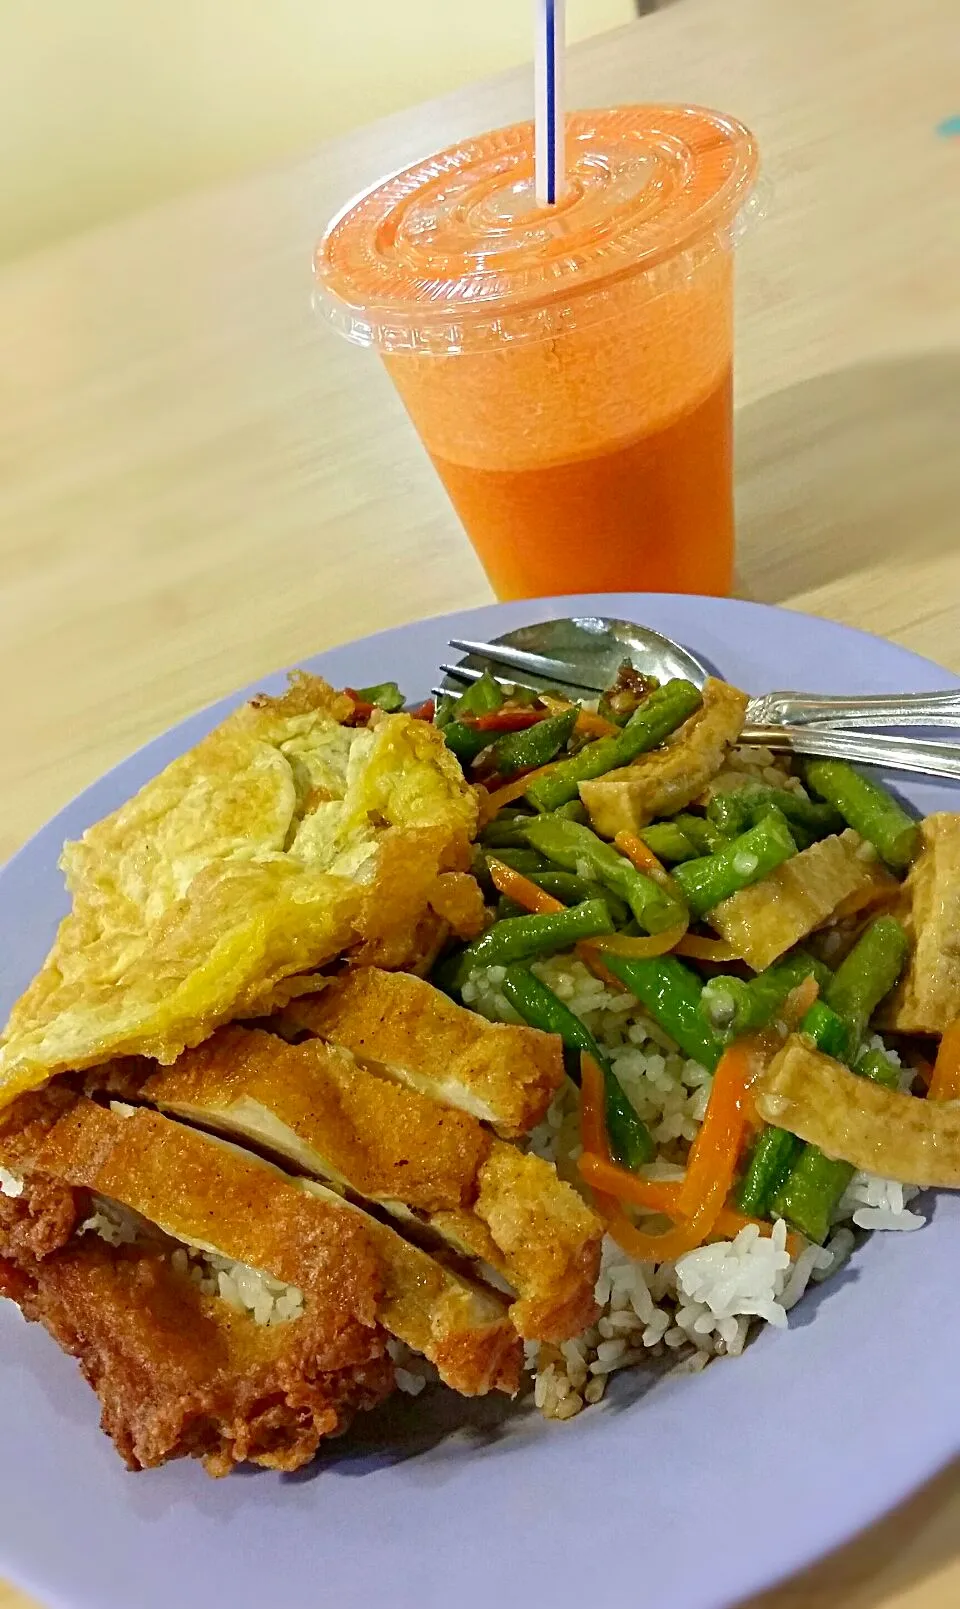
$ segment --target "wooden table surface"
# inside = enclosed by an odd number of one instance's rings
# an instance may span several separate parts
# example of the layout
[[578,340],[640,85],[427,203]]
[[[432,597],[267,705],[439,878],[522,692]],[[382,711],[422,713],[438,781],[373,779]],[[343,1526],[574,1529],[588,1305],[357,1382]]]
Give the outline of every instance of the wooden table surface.
[[[377,175],[462,134],[528,114],[530,83],[518,73],[371,127],[325,148],[306,164],[181,201],[11,266],[0,275],[0,679],[4,691],[0,861],[85,783],[183,714],[269,670],[364,632],[489,599],[488,587],[376,361],[319,327],[309,308],[309,248],[331,209]],[[743,593],[873,629],[960,671],[960,141],[938,136],[936,125],[960,109],[954,63],[955,0],[805,0],[688,0],[576,49],[568,66],[571,105],[667,98],[721,105],[757,131],[771,188],[766,219],[741,246],[737,374],[740,570]],[[830,1560],[754,1602],[754,1609],[952,1609],[960,1602],[960,1472],[953,1470]],[[1,1609],[24,1609],[26,1598],[0,1587]]]

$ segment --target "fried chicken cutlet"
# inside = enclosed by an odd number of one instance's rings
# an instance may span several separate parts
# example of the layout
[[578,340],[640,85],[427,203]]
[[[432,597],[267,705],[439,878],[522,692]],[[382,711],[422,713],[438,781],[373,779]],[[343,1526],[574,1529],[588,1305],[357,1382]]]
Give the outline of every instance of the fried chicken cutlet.
[[[445,1382],[464,1395],[478,1395],[497,1388],[512,1394],[518,1386],[522,1351],[501,1297],[448,1269],[390,1228],[328,1190],[309,1188],[253,1154],[144,1108],[109,1109],[81,1096],[51,1125],[32,1155],[32,1169],[129,1209],[181,1244],[267,1275],[302,1293],[304,1313],[315,1312],[335,1337],[339,1326],[378,1325],[432,1362]],[[0,1162],[11,1167],[4,1146],[0,1132]]]
[[420,977],[367,967],[350,970],[330,982],[320,994],[290,1003],[286,1017],[290,1024],[349,1049],[357,1060],[447,1105],[457,1107],[511,1138],[527,1132],[541,1122],[565,1075],[561,1042],[557,1036],[527,1027],[493,1023],[457,1004]]
[[138,1096],[175,1115],[258,1145],[312,1174],[380,1205],[408,1223],[411,1218],[458,1251],[491,1265],[518,1296],[509,1313],[519,1335],[559,1343],[582,1331],[595,1317],[594,1290],[599,1270],[602,1225],[572,1187],[559,1179],[553,1166],[492,1135],[477,1120],[360,1066],[348,1051],[312,1038],[294,1046],[263,1030],[230,1027],[140,1083]]

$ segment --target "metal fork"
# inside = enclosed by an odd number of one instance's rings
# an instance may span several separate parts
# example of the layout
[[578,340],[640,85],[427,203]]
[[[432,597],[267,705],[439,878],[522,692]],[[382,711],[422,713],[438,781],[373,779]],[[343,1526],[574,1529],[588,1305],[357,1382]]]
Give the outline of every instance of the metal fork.
[[[848,728],[913,725],[960,726],[960,689],[927,694],[873,695],[831,697],[787,692],[766,694],[749,702],[740,742],[780,752],[841,759],[926,775],[960,779],[960,744],[882,735]],[[610,675],[582,661],[567,660],[500,643],[451,638],[450,646],[470,656],[475,664],[444,664],[439,667],[446,677],[470,684],[483,674],[482,667],[516,672],[512,679],[500,675],[495,678],[509,688],[516,680],[540,687],[550,686],[575,698],[599,694],[610,683]],[[708,672],[686,648],[644,628],[631,628],[647,639],[658,639],[670,653],[672,674],[685,674],[701,686]],[[433,690],[439,695],[458,691],[449,684]]]

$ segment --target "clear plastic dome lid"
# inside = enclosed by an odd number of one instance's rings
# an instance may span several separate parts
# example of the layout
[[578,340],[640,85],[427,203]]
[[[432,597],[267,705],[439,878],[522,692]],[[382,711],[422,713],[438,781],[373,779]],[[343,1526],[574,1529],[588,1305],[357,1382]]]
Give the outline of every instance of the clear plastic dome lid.
[[625,276],[648,272],[694,247],[728,246],[756,175],[758,160],[754,137],[733,118],[701,108],[650,105],[571,113],[566,120],[566,186],[556,206],[539,205],[535,193],[533,123],[521,123],[462,142],[383,180],[349,203],[330,223],[314,255],[318,300],[324,313],[348,339],[386,351],[414,350],[459,351],[489,340],[548,333],[543,320],[568,322],[605,287]]

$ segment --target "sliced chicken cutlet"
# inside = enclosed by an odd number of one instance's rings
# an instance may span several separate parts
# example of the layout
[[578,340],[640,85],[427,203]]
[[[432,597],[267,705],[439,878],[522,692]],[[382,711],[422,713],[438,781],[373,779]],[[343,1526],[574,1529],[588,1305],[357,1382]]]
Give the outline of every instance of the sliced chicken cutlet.
[[50,1129],[34,1158],[35,1167],[69,1184],[122,1204],[177,1241],[267,1274],[302,1292],[305,1315],[326,1326],[332,1359],[340,1342],[350,1353],[359,1326],[382,1327],[434,1363],[445,1382],[466,1396],[497,1389],[516,1391],[522,1350],[501,1299],[454,1274],[389,1228],[327,1191],[321,1197],[259,1157],[147,1109],[110,1110],[82,1096]]
[[394,1370],[378,1328],[356,1329],[349,1351],[342,1333],[331,1347],[326,1318],[314,1309],[288,1322],[264,1326],[218,1297],[202,1291],[188,1273],[177,1269],[164,1245],[135,1244],[112,1247],[90,1233],[38,1263],[31,1272],[0,1268],[0,1289],[15,1299],[27,1319],[40,1322],[65,1352],[75,1357],[102,1404],[101,1425],[130,1469],[145,1469],[182,1456],[200,1457],[211,1475],[224,1475],[243,1461],[288,1472],[312,1460],[322,1439],[346,1429],[356,1411],[372,1408],[393,1390]]
[[491,1135],[475,1119],[361,1067],[349,1052],[314,1038],[293,1046],[267,1032],[233,1027],[144,1080],[138,1095],[172,1114],[255,1143],[310,1173],[377,1203],[400,1218],[429,1229],[455,1249],[488,1262],[519,1296],[509,1310],[516,1331],[525,1338],[559,1342],[578,1333],[595,1318],[594,1286],[598,1275],[602,1226],[571,1186],[560,1180],[552,1166]]
[[561,1042],[557,1037],[528,1027],[492,1023],[454,1002],[423,979],[404,973],[359,967],[332,981],[321,994],[291,1003],[285,1016],[289,1023],[351,1050],[357,1060],[446,1105],[457,1107],[512,1137],[528,1132],[542,1120],[565,1075]]

